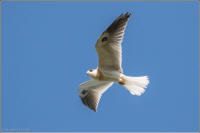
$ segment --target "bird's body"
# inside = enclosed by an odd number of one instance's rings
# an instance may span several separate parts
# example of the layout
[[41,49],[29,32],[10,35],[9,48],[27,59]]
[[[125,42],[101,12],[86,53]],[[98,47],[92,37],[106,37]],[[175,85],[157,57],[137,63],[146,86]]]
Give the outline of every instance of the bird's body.
[[119,79],[121,75],[122,74],[117,71],[106,71],[108,70],[103,71],[98,68],[96,69],[95,70],[94,68],[93,73],[88,72],[88,76],[93,79],[95,80],[104,81],[109,81],[118,82]]
[[125,13],[127,14],[122,14],[104,31],[97,41],[95,46],[99,59],[99,63],[97,68],[92,70],[87,71],[88,76],[92,79],[88,81],[81,84],[79,88],[79,95],[83,103],[91,109],[95,111],[97,110],[98,104],[100,100],[101,96],[114,82],[118,82],[119,84],[124,86],[131,94],[140,96],[145,91],[144,88],[146,88],[149,82],[148,78],[147,76],[137,77],[132,77],[124,75],[123,72],[121,65],[122,63],[122,50],[121,45],[123,38],[125,28],[128,20],[131,14],[129,13]]

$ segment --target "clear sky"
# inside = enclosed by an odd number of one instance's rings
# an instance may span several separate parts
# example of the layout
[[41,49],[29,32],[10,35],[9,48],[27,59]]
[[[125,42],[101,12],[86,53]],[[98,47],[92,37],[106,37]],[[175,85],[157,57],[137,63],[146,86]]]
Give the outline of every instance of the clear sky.
[[[199,2],[191,2],[2,2],[2,92],[2,131],[18,129],[27,129],[30,131],[198,131],[198,120],[199,116],[198,101],[199,94],[198,69],[199,29],[198,6]],[[85,72],[90,69],[95,68],[98,64],[98,58],[94,46],[97,39],[107,26],[111,24],[113,20],[121,14],[128,11],[132,13],[127,26],[123,43],[123,68],[126,75],[137,76],[148,75],[150,79],[150,83],[145,93],[140,97],[131,95],[128,91],[118,84],[114,84],[103,96],[100,102],[98,110],[96,113],[90,110],[82,104],[78,96],[78,90],[79,84],[90,79]]]

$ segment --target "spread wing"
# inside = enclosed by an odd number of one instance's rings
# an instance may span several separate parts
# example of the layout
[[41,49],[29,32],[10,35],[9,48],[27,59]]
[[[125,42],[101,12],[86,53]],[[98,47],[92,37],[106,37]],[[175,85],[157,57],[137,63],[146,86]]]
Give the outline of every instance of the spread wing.
[[95,47],[98,54],[99,59],[99,63],[98,68],[101,70],[114,70],[118,71],[122,73],[122,69],[121,65],[122,61],[122,51],[121,44],[123,39],[124,33],[125,28],[127,24],[127,22],[131,15],[130,13],[124,13],[126,14],[122,14],[105,30],[97,41]]
[[83,104],[87,106],[91,109],[96,112],[98,105],[99,102],[102,95],[113,83],[114,82],[105,81],[89,80],[89,81],[82,83],[79,88],[79,96],[81,99]]

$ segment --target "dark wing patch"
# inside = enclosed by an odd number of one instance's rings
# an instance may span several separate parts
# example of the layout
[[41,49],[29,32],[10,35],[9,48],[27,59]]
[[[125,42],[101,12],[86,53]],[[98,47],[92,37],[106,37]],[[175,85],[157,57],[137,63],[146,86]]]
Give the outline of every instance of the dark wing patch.
[[102,40],[102,42],[107,41],[109,39],[107,37],[103,37]]
[[81,93],[84,95],[89,91],[87,90],[83,90]]

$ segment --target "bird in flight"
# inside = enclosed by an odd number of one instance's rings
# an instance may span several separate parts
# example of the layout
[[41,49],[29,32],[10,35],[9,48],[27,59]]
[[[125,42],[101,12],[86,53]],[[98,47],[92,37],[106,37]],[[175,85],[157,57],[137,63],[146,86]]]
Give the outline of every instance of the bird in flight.
[[98,39],[95,46],[99,59],[99,63],[97,68],[95,69],[88,70],[87,73],[91,80],[88,81],[81,84],[80,83],[79,92],[79,96],[83,104],[90,108],[91,109],[96,112],[97,110],[98,104],[103,93],[115,82],[116,82],[125,87],[132,95],[136,95],[139,96],[145,92],[145,89],[149,83],[149,80],[147,76],[133,77],[124,75],[123,72],[121,64],[122,64],[122,50],[121,45],[123,38],[128,19],[130,18],[131,14],[127,12],[128,13],[122,14],[114,20],[112,24],[104,31]]

